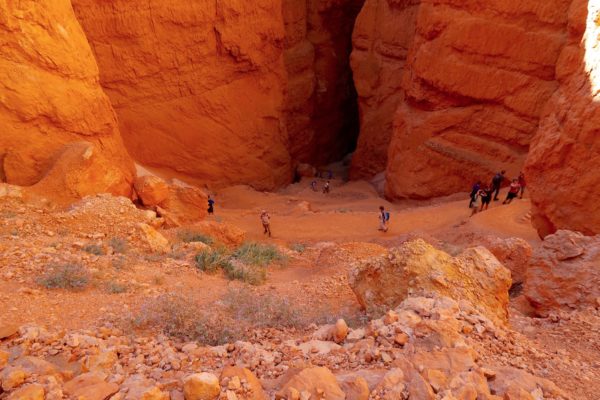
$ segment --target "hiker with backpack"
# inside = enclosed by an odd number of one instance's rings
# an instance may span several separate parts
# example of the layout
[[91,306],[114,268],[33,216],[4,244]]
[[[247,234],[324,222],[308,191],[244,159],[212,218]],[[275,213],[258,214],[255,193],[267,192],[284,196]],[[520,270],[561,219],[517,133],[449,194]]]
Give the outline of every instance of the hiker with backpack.
[[323,189],[323,194],[329,194],[330,192],[330,181],[328,181],[324,184]]
[[470,194],[470,199],[469,208],[472,208],[474,203],[476,202],[478,194],[481,188],[481,181],[477,181],[472,187],[472,190]]
[[264,234],[269,236],[267,237],[271,237],[270,220],[270,216],[266,210],[262,210],[260,217],[264,230]]
[[380,212],[379,214],[380,226],[378,230],[380,231],[387,232],[388,230],[388,226],[390,218],[390,213],[386,211],[385,212],[385,207],[381,206],[379,208]]
[[499,201],[498,197],[502,184],[503,183],[505,179],[505,175],[506,171],[502,169],[502,171],[496,174],[493,178],[491,184],[492,189],[494,193],[494,197],[493,200],[495,201]]

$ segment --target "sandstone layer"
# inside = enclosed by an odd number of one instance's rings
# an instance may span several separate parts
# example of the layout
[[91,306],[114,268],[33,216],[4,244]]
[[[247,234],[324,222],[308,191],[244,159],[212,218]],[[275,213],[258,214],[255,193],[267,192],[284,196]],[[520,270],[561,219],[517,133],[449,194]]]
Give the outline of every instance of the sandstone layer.
[[283,42],[285,34],[280,0],[205,2],[193,3],[181,1],[168,2],[153,0],[140,4],[124,1],[73,0],[73,6],[92,46],[100,67],[102,85],[110,98],[118,115],[121,132],[128,149],[135,159],[145,165],[161,170],[164,174],[210,185],[246,183],[260,189],[272,189],[291,180],[291,163],[287,148],[287,135],[282,107],[284,100],[286,74],[283,57]]
[[390,3],[383,1],[369,1],[364,7],[355,32],[353,60],[356,84],[361,100],[361,135],[353,168],[355,176],[369,176],[385,170],[387,178],[386,193],[389,198],[425,198],[463,191],[476,179],[487,181],[496,170],[506,169],[512,177],[521,169],[532,137],[536,131],[543,106],[556,90],[555,65],[566,38],[567,11],[571,0],[556,0],[540,3],[499,0],[493,2],[440,0],[424,0],[411,2]]
[[561,230],[554,234],[547,236],[542,245],[533,253],[527,273],[525,288],[525,295],[538,314],[546,315],[550,312],[555,312],[562,308],[569,308],[594,307],[600,305],[600,272],[598,268],[600,261],[600,236],[587,237],[575,232]]
[[600,233],[600,186],[598,182],[598,167],[600,163],[600,143],[598,131],[600,124],[600,107],[598,103],[600,84],[600,51],[597,46],[599,30],[600,3],[579,0],[573,2],[569,17],[569,42],[560,55],[556,68],[556,73],[560,87],[546,106],[539,130],[532,143],[526,167],[533,207],[533,222],[541,236],[545,236],[559,229],[568,229],[580,231],[586,234]]
[[[67,145],[72,142],[86,141],[94,146],[95,158],[110,160],[108,170],[96,170],[90,180],[79,180],[81,193],[107,191],[128,196],[133,175],[133,165],[121,141],[114,112],[99,83],[98,67],[87,41],[68,0],[58,0],[51,2],[25,1],[0,3],[0,127],[2,131],[0,145],[0,180],[19,185],[29,186],[37,183],[49,172],[53,165],[68,149]],[[55,194],[60,195],[64,187],[57,187]]]

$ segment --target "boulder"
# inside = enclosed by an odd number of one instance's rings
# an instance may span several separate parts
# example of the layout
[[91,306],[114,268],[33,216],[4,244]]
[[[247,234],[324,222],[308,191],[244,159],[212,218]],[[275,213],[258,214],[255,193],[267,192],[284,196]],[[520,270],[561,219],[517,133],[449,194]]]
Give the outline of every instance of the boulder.
[[142,237],[153,252],[160,253],[168,253],[171,249],[169,242],[164,236],[153,228],[146,224],[138,224],[142,234]]
[[346,395],[346,400],[368,400],[370,393],[369,387],[366,379],[360,376],[353,376],[345,379],[340,382],[340,386]]
[[114,383],[110,383],[106,382],[106,374],[95,372],[90,372],[78,376],[64,384],[63,389],[64,393],[80,400],[104,400],[114,394],[119,390],[119,386]]
[[214,374],[206,373],[199,373],[188,376],[184,379],[184,383],[183,385],[185,400],[213,400],[218,398],[221,390],[218,378]]
[[598,267],[600,263],[600,236],[588,237],[576,232],[561,230],[554,234],[547,236],[539,247],[534,251],[528,268],[524,293],[527,298],[538,314],[545,315],[554,310],[562,308],[568,308],[572,309],[586,306],[597,307],[597,300],[600,296],[600,271]]
[[447,296],[456,300],[466,300],[491,318],[507,323],[508,291],[511,285],[510,273],[487,249],[480,247],[467,249],[455,258],[419,239],[404,244],[400,247],[392,249],[386,254],[355,263],[349,272],[349,283],[359,302],[365,309],[393,309],[408,297],[426,294],[431,294]]
[[310,394],[309,398],[328,400],[345,400],[346,396],[340,387],[335,377],[330,370],[324,367],[313,367],[303,369],[292,375],[283,385],[276,395],[277,398],[286,398],[290,392],[305,393]]
[[533,251],[531,245],[526,241],[520,238],[509,238],[505,239],[489,236],[487,236],[481,239],[480,245],[486,247],[504,266],[510,270],[513,284],[524,282],[528,264]]
[[246,232],[243,230],[232,224],[224,222],[208,221],[204,221],[194,226],[200,232],[213,238],[217,241],[231,247],[236,247],[244,243],[246,239]]
[[7,398],[7,400],[45,400],[45,391],[42,385],[36,384],[31,384],[23,387],[11,393]]
[[143,205],[151,207],[160,205],[162,203],[169,197],[169,187],[166,181],[158,177],[147,175],[135,179],[134,184],[134,188]]
[[230,380],[235,377],[237,377],[239,381],[247,385],[249,392],[245,394],[244,400],[267,400],[268,397],[264,391],[260,382],[258,379],[249,369],[240,367],[228,366],[222,372],[220,377],[221,383],[226,378]]

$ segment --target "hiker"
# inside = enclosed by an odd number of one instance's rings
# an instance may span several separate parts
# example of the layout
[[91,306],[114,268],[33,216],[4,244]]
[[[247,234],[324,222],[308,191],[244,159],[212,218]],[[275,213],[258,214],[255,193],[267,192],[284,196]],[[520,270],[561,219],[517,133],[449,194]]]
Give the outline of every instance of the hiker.
[[494,193],[494,201],[499,201],[498,196],[503,182],[505,178],[504,174],[505,175],[506,171],[502,169],[502,171],[498,173],[493,177],[491,186]]
[[215,202],[214,201],[211,197],[212,196],[208,196],[208,210],[207,210],[209,215],[213,215],[214,213],[214,206]]
[[480,207],[482,204],[482,200],[481,191],[482,193],[481,187],[473,197],[472,195],[470,206],[472,209],[471,217],[480,211]]
[[472,190],[470,194],[470,199],[469,208],[471,208],[473,207],[473,203],[475,203],[479,192],[481,188],[481,181],[477,181],[472,187]]
[[266,210],[262,210],[260,218],[264,229],[264,234],[268,234],[269,237],[271,237],[270,220],[270,216],[267,212]]
[[315,180],[313,180],[310,185],[312,190],[315,192],[317,191],[317,181]]
[[381,206],[379,208],[380,212],[379,214],[380,226],[378,230],[380,231],[387,232],[388,230],[388,225],[390,218],[390,213],[386,211],[385,212],[385,207]]
[[521,190],[521,187],[518,181],[518,179],[513,179],[512,183],[510,185],[509,191],[505,200],[502,204],[510,204],[514,198],[516,198]]
[[525,191],[526,186],[526,182],[524,173],[522,172],[521,171],[518,178],[518,182],[520,186],[520,197],[518,198],[522,199]]
[[323,193],[326,194],[330,193],[330,183],[328,180],[324,185],[323,189]]
[[488,184],[487,186],[479,191],[479,196],[481,201],[480,210],[478,211],[483,211],[485,207],[486,211],[487,210],[491,201],[492,197],[493,190],[492,189]]

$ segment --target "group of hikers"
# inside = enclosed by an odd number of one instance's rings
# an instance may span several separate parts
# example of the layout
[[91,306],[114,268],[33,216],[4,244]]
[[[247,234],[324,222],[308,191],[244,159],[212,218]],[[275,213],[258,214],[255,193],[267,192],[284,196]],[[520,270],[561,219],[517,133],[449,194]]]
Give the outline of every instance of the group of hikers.
[[[490,184],[483,186],[481,181],[477,181],[472,187],[470,195],[469,208],[472,208],[472,215],[483,210],[487,210],[491,201],[498,201],[500,190],[504,182],[508,178],[504,177],[507,171],[503,170],[494,175]],[[525,192],[526,184],[524,173],[522,171],[518,177],[511,181],[508,192],[503,204],[509,204],[517,197],[522,198]],[[380,206],[378,215],[379,223],[378,231],[387,232],[389,228],[390,214],[384,206]],[[263,227],[263,234],[271,238],[271,216],[266,210],[262,210],[260,214],[260,220]],[[214,214],[214,201],[209,195],[208,200],[208,215]],[[323,193],[330,193],[330,182],[326,181],[323,187]],[[313,191],[318,191],[317,185],[317,181],[313,180],[310,185]]]
[[[480,180],[473,185],[470,196],[469,208],[473,209],[472,215],[480,211],[487,210],[493,198],[494,201],[499,201],[499,193],[503,183],[508,178],[504,177],[507,171],[503,170],[495,174],[491,181],[491,184],[483,186]],[[526,185],[525,176],[522,171],[517,178],[513,179],[510,184],[506,199],[503,202],[503,204],[510,204],[514,199],[518,197],[522,199],[525,192]]]

